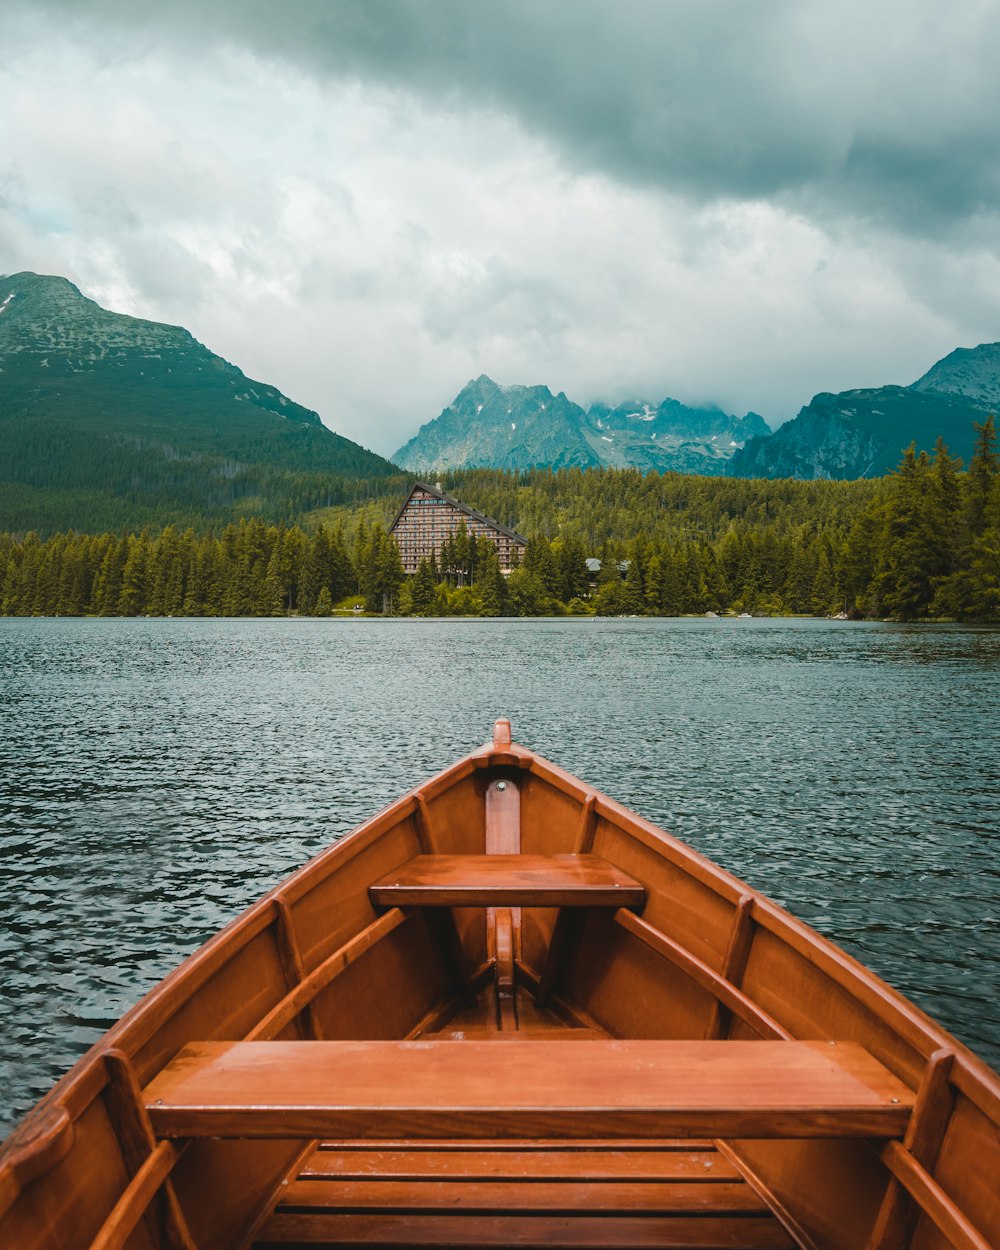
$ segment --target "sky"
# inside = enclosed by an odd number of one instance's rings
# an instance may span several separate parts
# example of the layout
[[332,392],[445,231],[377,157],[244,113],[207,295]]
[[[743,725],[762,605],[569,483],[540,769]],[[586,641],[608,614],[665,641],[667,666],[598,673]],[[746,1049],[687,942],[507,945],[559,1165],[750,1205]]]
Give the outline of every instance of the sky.
[[183,325],[210,348],[319,413],[334,430],[389,455],[481,372],[501,383],[545,384],[579,402],[674,398],[758,413],[777,426],[818,392],[913,381],[951,349],[1000,338],[1000,0],[568,0],[107,0],[0,0],[0,270],[63,274],[109,309]]

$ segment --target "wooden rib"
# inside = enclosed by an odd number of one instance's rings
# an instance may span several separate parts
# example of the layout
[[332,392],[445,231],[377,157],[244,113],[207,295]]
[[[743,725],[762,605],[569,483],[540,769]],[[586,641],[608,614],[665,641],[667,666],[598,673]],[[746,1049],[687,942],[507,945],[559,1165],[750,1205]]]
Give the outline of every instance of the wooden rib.
[[[743,894],[737,903],[728,947],[721,971],[722,978],[738,990],[748,961],[753,939],[753,922],[752,917],[753,895]],[[734,1012],[716,996],[713,1002],[705,1034],[705,1039],[722,1038],[728,1037]]]
[[335,951],[281,1000],[246,1036],[247,1041],[270,1040],[283,1029],[339,975],[380,940],[397,928],[406,920],[408,914],[394,907],[379,917],[353,938]]
[[921,1212],[930,1219],[956,1250],[995,1250],[994,1246],[978,1232],[957,1205],[923,1166],[898,1142],[888,1142],[880,1149],[882,1160],[919,1206]]
[[668,959],[691,977],[695,982],[711,992],[731,1011],[763,1037],[770,1039],[794,1040],[791,1034],[741,991],[731,984],[696,956],[629,910],[620,908],[614,915],[615,921],[654,950]]
[[431,830],[431,823],[429,809],[426,799],[423,794],[418,793],[415,800],[414,821],[418,845],[422,854],[433,853],[434,845]]
[[[274,897],[276,920],[275,932],[278,951],[287,990],[291,993],[305,980],[305,970],[295,931],[290,907],[283,897]],[[322,1030],[309,1002],[302,1010],[306,1020],[306,1034],[315,1039],[322,1038]]]
[[[122,1051],[112,1048],[102,1053],[108,1079],[105,1100],[119,1143],[126,1166],[136,1181],[157,1150],[158,1145],[130,1059]],[[162,1228],[162,1240],[165,1250],[196,1250],[174,1190],[167,1177],[183,1147],[175,1149],[174,1157],[164,1156],[159,1163],[151,1166],[142,1183],[125,1205],[124,1214],[128,1214],[141,1194],[146,1196],[146,1206],[137,1213],[137,1220],[146,1217],[155,1245]],[[166,1170],[154,1186],[151,1180],[165,1166]],[[129,1192],[130,1185],[123,1196],[123,1201]]]
[[416,1219],[411,1215],[276,1214],[264,1226],[256,1244],[257,1250],[284,1245],[320,1245],[329,1248],[367,1245],[457,1247],[552,1247],[556,1250],[572,1250],[587,1247],[627,1246],[641,1250],[794,1250],[789,1236],[777,1222],[769,1218],[648,1216],[621,1217],[592,1215],[573,1219],[556,1215],[506,1216],[499,1212],[489,1217],[435,1214]]
[[592,849],[597,827],[596,802],[596,795],[592,793],[587,796],[581,811],[580,824],[576,840],[576,849],[578,853],[589,853]]
[[[955,1059],[953,1051],[943,1047],[932,1055],[919,1088],[913,1114],[901,1147],[923,1168],[932,1172],[941,1148],[954,1103],[949,1082]],[[890,1182],[868,1243],[868,1250],[900,1250],[910,1241],[919,1213],[908,1199],[906,1187],[894,1176]]]
[[147,1213],[150,1205],[180,1156],[180,1151],[173,1143],[162,1141],[153,1151],[135,1174],[90,1246],[90,1250],[123,1250],[136,1226]]

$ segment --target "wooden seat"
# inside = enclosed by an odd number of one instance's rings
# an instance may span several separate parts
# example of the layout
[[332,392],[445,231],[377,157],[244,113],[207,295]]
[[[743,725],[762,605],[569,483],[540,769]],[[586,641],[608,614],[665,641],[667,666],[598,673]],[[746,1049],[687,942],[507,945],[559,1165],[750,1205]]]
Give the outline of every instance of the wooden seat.
[[561,1041],[525,1041],[514,1047],[475,1041],[355,1041],[196,1043],[189,1045],[149,1084],[143,1095],[154,1128],[162,1137],[357,1138],[668,1138],[900,1137],[915,1100],[911,1091],[865,1051],[853,1043],[793,1042],[597,1040],[566,1046]]
[[560,907],[642,907],[647,893],[643,885],[596,854],[573,854],[549,856],[513,854],[463,855],[425,855],[415,857],[368,887],[372,904],[385,908],[394,906],[465,907],[553,906]]

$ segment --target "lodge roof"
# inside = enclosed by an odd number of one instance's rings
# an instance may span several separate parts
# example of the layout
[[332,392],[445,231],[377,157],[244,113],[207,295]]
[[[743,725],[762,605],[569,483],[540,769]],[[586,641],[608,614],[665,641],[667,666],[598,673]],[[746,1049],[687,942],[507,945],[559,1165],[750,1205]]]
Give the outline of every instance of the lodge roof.
[[406,500],[394,518],[389,532],[392,533],[413,497],[418,490],[425,492],[451,505],[463,514],[484,524],[523,545],[527,543],[527,539],[519,533],[491,518],[471,508],[452,496],[437,488],[419,481],[414,483]]

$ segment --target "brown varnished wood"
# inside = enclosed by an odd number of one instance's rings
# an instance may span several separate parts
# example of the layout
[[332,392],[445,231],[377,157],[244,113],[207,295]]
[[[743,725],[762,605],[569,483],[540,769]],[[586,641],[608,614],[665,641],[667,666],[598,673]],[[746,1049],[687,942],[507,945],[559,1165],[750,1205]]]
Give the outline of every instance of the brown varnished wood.
[[956,1250],[996,1250],[995,1244],[988,1241],[922,1165],[899,1142],[889,1142],[881,1149],[881,1157],[895,1177],[918,1204],[921,1212],[931,1220]]
[[324,1139],[316,1144],[315,1149],[380,1151],[402,1149],[416,1153],[454,1151],[504,1155],[526,1150],[537,1151],[558,1150],[584,1155],[597,1151],[622,1151],[652,1153],[682,1151],[687,1153],[722,1152],[722,1144],[708,1139],[686,1138],[630,1139],[621,1137],[577,1139],[541,1138],[536,1136],[529,1139],[506,1138],[502,1139],[439,1138],[432,1140],[381,1138],[377,1140],[361,1139]]
[[589,1247],[625,1246],[643,1250],[794,1250],[789,1236],[775,1220],[754,1217],[590,1216],[580,1217],[557,1215],[508,1216],[500,1212],[488,1217],[478,1213],[471,1216],[436,1214],[417,1219],[410,1215],[348,1214],[277,1214],[264,1225],[255,1250],[294,1245],[322,1245],[326,1247],[390,1246],[515,1247],[552,1247],[562,1250]]
[[901,1136],[913,1105],[913,1094],[858,1046],[816,1043],[595,1041],[567,1047],[556,1041],[526,1041],[513,1048],[486,1042],[320,1042],[207,1043],[189,1045],[145,1090],[146,1105],[158,1135],[169,1137],[455,1136],[594,1135],[611,1130],[622,1136],[708,1135],[714,1137]]
[[[90,1250],[123,1250],[140,1220],[150,1218],[152,1204],[177,1161],[180,1153],[177,1146],[169,1142],[160,1142],[147,1157],[124,1192],[96,1238],[90,1245]],[[152,1233],[154,1241],[159,1239],[159,1228],[154,1226]],[[193,1248],[193,1243],[189,1241],[188,1246]]]
[[417,794],[415,802],[415,809],[414,816],[416,833],[421,854],[429,854],[434,852],[434,844],[431,829],[431,820],[428,805],[426,799],[422,794]]
[[[517,998],[514,977],[515,959],[520,946],[521,911],[519,907],[487,907],[486,914],[488,956],[494,961],[495,981],[493,989],[497,1027],[508,1033],[517,1029]],[[519,856],[520,850],[520,791],[513,779],[502,777],[487,785],[485,796],[485,849],[487,855]],[[503,735],[504,727],[498,721],[499,730]],[[509,722],[505,730],[509,739]]]
[[[296,935],[291,909],[285,899],[279,896],[274,899],[276,918],[276,936],[279,954],[288,991],[292,993],[303,983],[306,974]],[[316,1039],[322,1037],[322,1031],[312,1012],[311,1003],[307,1003],[303,1009],[304,1025],[304,1036]]]
[[638,1149],[622,1144],[613,1149],[568,1149],[566,1143],[546,1143],[501,1150],[483,1148],[479,1142],[446,1149],[433,1142],[428,1148],[383,1149],[371,1144],[347,1149],[325,1146],[315,1151],[302,1168],[301,1175],[320,1179],[361,1180],[379,1177],[385,1180],[412,1181],[428,1180],[517,1181],[544,1179],[552,1181],[683,1181],[711,1184],[742,1179],[732,1163],[713,1150],[690,1150],[687,1143],[677,1143],[681,1148]]
[[6,1168],[0,1175],[0,1218],[13,1205],[23,1188],[61,1163],[71,1151],[75,1137],[73,1120],[66,1108],[57,1104],[50,1104],[46,1109],[36,1112],[24,1124],[18,1138],[17,1149],[9,1154]]
[[[966,1097],[953,1080],[952,1089],[957,1092],[947,1131],[933,1170],[934,1179],[961,1208],[981,1234],[993,1244],[1000,1246],[1000,1197],[998,1193],[996,1151],[998,1136],[997,1124],[984,1115],[976,1103]],[[929,1219],[920,1219],[913,1235],[913,1250],[935,1250],[942,1238]],[[957,1061],[952,1073],[955,1078],[961,1073]]]
[[513,908],[490,909],[493,913],[495,976],[493,990],[495,1002],[497,1027],[501,1032],[510,1033],[518,1030],[518,1007],[515,980],[514,937]]
[[[966,1227],[989,1245],[1000,1245],[1000,1196],[996,1186],[1000,1089],[996,1075],[875,976],[774,904],[751,892],[754,938],[743,976],[732,967],[733,920],[747,887],[640,817],[599,794],[593,802],[594,851],[648,887],[645,920],[792,1035],[857,1040],[909,1085],[916,1086],[933,1051],[947,1045],[956,1051],[949,1083],[955,1101],[936,1165],[923,1164],[903,1145],[886,1150],[888,1165],[905,1174],[917,1219],[911,1250],[944,1250],[943,1220],[960,1239]],[[414,855],[436,851],[465,855],[484,852],[484,794],[501,769],[519,779],[526,850],[549,855],[578,850],[591,788],[521,747],[489,744],[394,804],[281,886],[307,975],[374,921],[368,885]],[[106,1115],[108,1077],[103,1059],[91,1052],[0,1152],[0,1242],[26,1250],[66,1250],[68,1233],[86,1246],[133,1183]],[[272,894],[241,917],[160,986],[104,1039],[124,1052],[145,1084],[189,1038],[237,1038],[251,1032],[289,992],[288,952],[282,949]],[[719,998],[669,957],[627,932],[605,912],[592,912],[551,1006],[568,1020],[632,1036],[700,1036],[705,1030],[727,1032]],[[864,1142],[842,1140],[754,1141],[731,1139],[724,1146],[812,1250],[860,1250],[874,1224],[888,1176]],[[449,987],[425,968],[438,957],[422,938],[424,919],[412,930],[401,927],[321,992],[323,1020],[357,1036],[386,1027],[396,1036],[449,1018]],[[171,1172],[201,1250],[237,1250],[300,1147],[296,1143],[204,1140],[193,1143]],[[522,917],[526,964],[514,970],[523,1001],[543,966],[555,913],[537,906]],[[485,913],[466,910],[458,922],[467,967],[476,969],[486,960]],[[497,1244],[542,1233],[505,1226],[499,1215],[490,1234]],[[420,809],[434,813],[434,846],[421,837]],[[747,1038],[749,1026],[734,1012],[731,1036]],[[149,1250],[140,1222],[128,1250]],[[417,941],[413,957],[404,957],[403,939]],[[387,1023],[371,1005],[391,1004]],[[425,1235],[459,1236],[440,1225]],[[44,1128],[33,1143],[31,1120]]]
[[405,916],[403,921],[352,960],[314,1000],[314,1010],[319,1016],[326,1038],[338,1040],[372,1039],[401,1040],[438,1007],[451,999],[457,993],[456,978],[464,971],[456,952],[454,969],[448,966],[432,909],[419,909]]
[[[738,990],[749,956],[753,939],[753,896],[745,893],[738,901],[733,919],[733,928],[721,971],[722,980],[728,983]],[[734,1009],[716,996],[705,1031],[705,1039],[724,1038],[728,1036],[733,1023]],[[751,1023],[743,1016],[745,1023]]]
[[792,1035],[724,977],[718,974],[679,944],[657,930],[644,919],[625,909],[615,912],[615,922],[687,973],[696,983],[711,991],[728,1012],[744,1021],[762,1038],[792,1040]]
[[519,1213],[553,1211],[627,1214],[640,1211],[666,1214],[713,1215],[767,1215],[770,1209],[743,1180],[708,1183],[697,1181],[652,1182],[582,1181],[557,1182],[539,1178],[529,1184],[501,1181],[445,1180],[329,1179],[301,1176],[283,1192],[278,1210],[304,1209],[356,1211],[375,1210],[393,1211],[460,1210],[465,1214],[504,1211]]
[[416,857],[371,885],[368,893],[377,906],[485,907],[530,904],[544,906],[642,906],[647,891],[640,883],[596,855],[529,856],[497,855],[433,855]]
[[[943,1047],[932,1056],[920,1085],[913,1113],[903,1141],[903,1148],[925,1169],[932,1171],[944,1139],[955,1100],[950,1088],[950,1075],[954,1065],[954,1053]],[[917,1216],[917,1210],[909,1199],[904,1185],[895,1177],[890,1183],[869,1243],[869,1250],[901,1250],[909,1242]]]
[[597,825],[596,802],[596,795],[590,793],[584,802],[580,812],[579,831],[577,835],[575,848],[578,853],[588,853],[592,851]]
[[146,1217],[154,1241],[161,1237],[166,1250],[196,1250],[187,1222],[168,1177],[179,1158],[179,1149],[164,1150],[158,1143],[144,1106],[143,1097],[130,1060],[124,1052],[111,1047],[103,1056],[108,1075],[105,1102],[118,1136],[126,1166],[132,1175],[132,1182],[102,1230],[108,1239],[108,1248],[124,1243],[140,1218]]
[[[359,958],[404,922],[406,917],[404,912],[395,908],[387,911],[331,955],[310,974],[292,987],[287,995],[268,1012],[246,1036],[246,1040],[271,1040],[303,1011],[310,1008],[315,997]],[[313,1030],[319,1027],[314,1015],[310,1012]]]
[[462,945],[452,912],[446,905],[427,909],[426,915],[428,927],[433,937],[456,990],[463,1001],[473,1006],[477,1000],[476,990],[469,974]]
[[546,954],[545,962],[540,973],[535,994],[535,1003],[540,1006],[546,1005],[558,983],[562,973],[568,951],[575,946],[579,936],[581,919],[578,909],[563,908],[559,911]]

